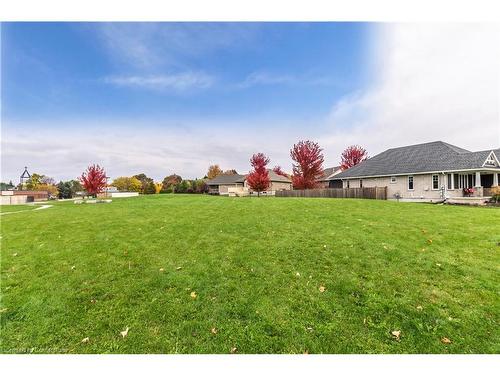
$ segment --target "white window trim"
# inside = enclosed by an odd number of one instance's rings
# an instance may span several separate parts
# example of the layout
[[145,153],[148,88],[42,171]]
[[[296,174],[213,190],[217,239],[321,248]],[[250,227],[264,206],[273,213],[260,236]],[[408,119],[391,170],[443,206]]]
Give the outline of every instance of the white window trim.
[[[415,190],[414,187],[415,182],[414,177],[412,174],[411,176],[407,176],[407,190],[409,191],[413,191]],[[413,187],[411,190],[409,187],[409,183],[410,177],[412,178],[412,183]]]
[[[437,191],[440,190],[439,187],[439,174],[432,174],[431,179],[431,188],[433,191]],[[434,188],[434,176],[437,176],[437,183],[438,187],[436,188]]]

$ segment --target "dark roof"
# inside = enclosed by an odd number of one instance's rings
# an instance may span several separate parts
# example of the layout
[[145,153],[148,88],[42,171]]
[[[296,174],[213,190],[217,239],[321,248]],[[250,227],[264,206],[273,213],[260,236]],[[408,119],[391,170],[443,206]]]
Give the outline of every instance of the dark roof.
[[246,176],[237,174],[231,175],[226,175],[220,174],[222,175],[219,175],[214,178],[207,181],[207,185],[221,185],[228,184],[243,183],[245,179],[245,177]]
[[268,169],[269,177],[272,182],[282,182],[291,183],[291,182],[290,178],[278,174],[273,171],[274,170]]
[[[207,181],[207,185],[221,185],[228,184],[243,183],[248,175],[219,175],[212,179]],[[291,183],[291,181],[288,177],[276,174],[272,169],[268,169],[269,177],[272,182],[282,182]]]
[[472,152],[441,141],[389,149],[333,177],[332,179],[339,179],[353,177],[378,176],[386,176],[398,174],[421,173],[443,171],[451,171],[481,168],[491,151],[499,158],[500,154],[499,149],[494,149],[482,151]]
[[339,170],[340,170],[340,166],[337,166],[333,167],[325,168],[323,171],[323,175],[317,180],[320,181],[327,181],[328,179],[331,175]]

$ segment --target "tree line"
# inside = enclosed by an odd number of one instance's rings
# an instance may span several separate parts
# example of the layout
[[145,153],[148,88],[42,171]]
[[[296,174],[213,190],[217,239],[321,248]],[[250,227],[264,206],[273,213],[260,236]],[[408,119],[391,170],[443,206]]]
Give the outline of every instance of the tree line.
[[[157,182],[143,173],[132,176],[123,176],[115,178],[111,183],[118,191],[137,192],[141,194],[184,193],[202,194],[208,192],[207,180],[212,179],[220,175],[233,175],[238,173],[233,169],[223,171],[218,165],[210,165],[206,175],[200,179],[184,179],[176,174],[167,175],[161,182]],[[95,164],[88,167],[78,179],[55,183],[54,179],[42,174],[33,173],[24,186],[17,185],[19,189],[47,191],[50,197],[57,197],[61,199],[67,199],[83,193],[94,196],[105,191],[108,186],[108,178],[104,169],[100,166]],[[294,189],[312,189],[318,187],[319,179],[323,177],[324,170],[323,165],[324,160],[323,149],[315,142],[307,140],[294,144],[290,151],[290,156],[292,160],[292,174],[287,174],[278,164],[272,168],[275,173],[290,178]],[[271,183],[267,166],[271,161],[264,153],[260,152],[253,155],[250,159],[251,170],[246,179],[248,184],[252,190],[258,193],[267,190]],[[366,150],[360,146],[354,145],[345,149],[341,155],[340,168],[344,170],[353,167],[368,158]],[[14,186],[11,181],[7,184],[1,183],[2,190],[10,189]]]

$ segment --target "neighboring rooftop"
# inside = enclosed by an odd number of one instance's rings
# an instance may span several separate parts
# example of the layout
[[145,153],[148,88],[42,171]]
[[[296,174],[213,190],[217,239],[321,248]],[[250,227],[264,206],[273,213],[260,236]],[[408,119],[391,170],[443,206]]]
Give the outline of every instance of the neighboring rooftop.
[[441,141],[426,143],[389,149],[333,177],[335,179],[339,179],[353,177],[386,176],[400,174],[404,174],[475,169],[482,167],[489,154],[493,151],[498,160],[500,156],[500,149],[495,149],[473,152],[458,147]]
[[234,174],[232,175],[227,175],[221,174],[212,179],[208,180],[207,183],[209,185],[221,185],[228,184],[243,183],[245,179],[245,175]]
[[[207,185],[221,185],[228,184],[243,183],[247,176],[248,175],[242,175],[236,174],[234,175],[219,175],[214,178],[207,181]],[[272,170],[268,168],[269,177],[272,182],[284,182],[291,183],[291,180],[285,176],[279,175]]]
[[323,170],[323,174],[321,178],[317,179],[320,181],[326,181],[334,174],[340,171],[341,167],[340,166],[337,166],[333,167],[326,168]]

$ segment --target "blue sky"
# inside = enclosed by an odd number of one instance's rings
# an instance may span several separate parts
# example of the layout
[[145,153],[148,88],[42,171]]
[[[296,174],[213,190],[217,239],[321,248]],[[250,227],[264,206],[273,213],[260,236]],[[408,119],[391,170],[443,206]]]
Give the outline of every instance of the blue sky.
[[56,119],[69,120],[76,118],[145,118],[192,117],[229,118],[236,116],[291,117],[316,117],[326,114],[335,100],[363,85],[368,67],[365,58],[369,26],[362,24],[349,23],[311,24],[270,23],[212,24],[175,23],[171,24],[114,24],[35,23],[31,24],[4,24],[2,30],[3,56],[2,60],[4,97],[3,106],[3,119],[12,120]]
[[250,154],[263,151],[286,170],[291,170],[290,147],[300,139],[314,139],[324,148],[326,167],[338,164],[341,150],[351,144],[362,144],[372,155],[387,148],[440,139],[471,149],[498,147],[498,139],[488,140],[467,130],[473,122],[494,134],[498,126],[498,91],[494,83],[498,75],[498,35],[485,25],[413,25],[349,23],[2,23],[2,180],[16,179],[26,164],[31,171],[49,175],[57,179],[75,178],[88,164],[96,162],[104,166],[111,177],[144,172],[158,180],[173,172],[187,178],[202,177],[210,163],[219,163],[223,169],[235,168],[241,173],[248,171]]

